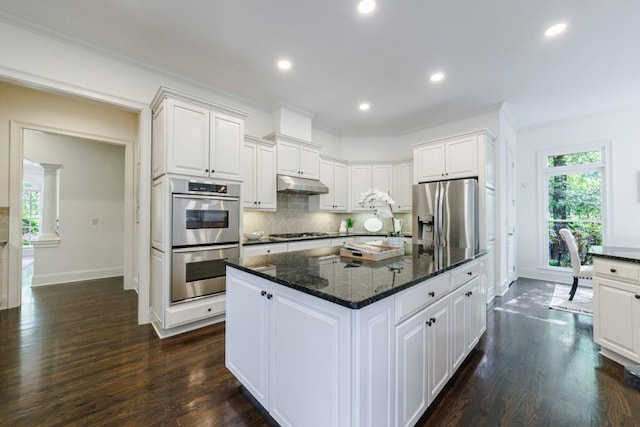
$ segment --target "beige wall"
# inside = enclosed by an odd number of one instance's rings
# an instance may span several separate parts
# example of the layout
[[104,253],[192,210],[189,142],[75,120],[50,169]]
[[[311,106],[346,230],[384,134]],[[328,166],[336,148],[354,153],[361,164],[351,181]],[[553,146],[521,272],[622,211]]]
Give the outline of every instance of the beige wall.
[[0,82],[0,206],[8,206],[9,200],[9,124],[11,120],[49,127],[56,128],[93,135],[107,136],[111,138],[132,141],[136,141],[138,134],[138,113],[129,112],[108,105],[64,95],[43,92],[2,82]]

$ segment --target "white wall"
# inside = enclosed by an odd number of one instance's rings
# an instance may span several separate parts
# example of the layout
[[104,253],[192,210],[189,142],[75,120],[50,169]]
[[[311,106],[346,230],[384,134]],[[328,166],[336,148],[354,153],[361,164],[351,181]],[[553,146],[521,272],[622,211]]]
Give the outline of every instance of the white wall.
[[608,164],[611,175],[610,209],[603,239],[605,245],[617,246],[640,247],[640,228],[638,220],[640,216],[640,107],[631,108],[581,117],[566,121],[556,122],[521,130],[518,136],[518,178],[517,197],[520,202],[517,211],[517,221],[519,225],[518,254],[518,269],[521,276],[545,279],[557,277],[540,268],[545,262],[539,257],[540,229],[544,218],[538,205],[538,197],[542,182],[540,167],[538,163],[538,153],[542,151],[600,141],[611,141],[611,158]]
[[33,282],[33,286],[123,275],[124,235],[124,181],[125,151],[124,146],[65,136],[30,132],[24,132],[24,156],[35,162],[62,165],[59,175],[59,230],[60,244],[55,248],[36,248]]

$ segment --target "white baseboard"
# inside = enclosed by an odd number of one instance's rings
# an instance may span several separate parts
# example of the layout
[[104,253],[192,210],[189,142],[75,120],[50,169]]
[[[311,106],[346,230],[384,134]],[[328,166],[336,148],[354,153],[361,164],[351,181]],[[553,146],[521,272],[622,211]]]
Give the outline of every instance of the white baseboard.
[[123,276],[124,272],[123,267],[113,267],[111,268],[73,271],[57,273],[39,274],[34,274],[32,280],[32,287],[45,286],[65,283],[99,279],[112,277]]

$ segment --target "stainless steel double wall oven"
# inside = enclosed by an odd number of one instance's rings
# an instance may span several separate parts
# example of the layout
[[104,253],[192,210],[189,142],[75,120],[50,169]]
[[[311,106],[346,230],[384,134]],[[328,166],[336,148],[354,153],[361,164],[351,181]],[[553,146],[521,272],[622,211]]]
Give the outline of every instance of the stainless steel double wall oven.
[[177,303],[225,291],[226,275],[225,259],[239,256],[240,184],[221,182],[213,180],[198,180],[178,178],[173,177],[170,182],[172,205],[172,261],[171,304]]

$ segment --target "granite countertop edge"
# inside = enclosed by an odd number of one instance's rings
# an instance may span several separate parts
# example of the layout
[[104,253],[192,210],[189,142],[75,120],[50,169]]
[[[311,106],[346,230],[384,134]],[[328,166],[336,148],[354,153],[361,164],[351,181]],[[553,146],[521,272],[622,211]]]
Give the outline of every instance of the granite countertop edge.
[[[332,302],[350,309],[360,309],[423,282],[481,257],[487,254],[487,250],[480,250],[477,254],[458,262],[420,277],[371,297],[358,301],[349,301],[299,285],[297,283],[279,278],[248,267],[237,264],[230,260],[225,261],[226,265],[248,273],[299,291],[308,294],[312,295],[324,300]],[[393,258],[387,261],[392,262]]]
[[594,246],[589,249],[588,253],[595,257],[635,263],[640,264],[640,248],[621,247],[603,246]]
[[[334,238],[351,237],[387,237],[387,233],[376,233],[362,232],[344,233],[332,232],[325,236],[308,236],[283,240],[270,240],[268,236],[257,240],[249,240],[245,238],[242,239],[241,244],[245,246],[260,244],[273,244],[286,243],[295,241],[314,240],[330,239]],[[412,233],[403,233],[403,237],[408,238],[412,237]]]

